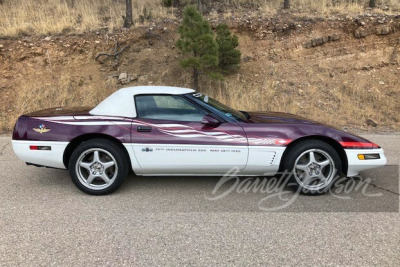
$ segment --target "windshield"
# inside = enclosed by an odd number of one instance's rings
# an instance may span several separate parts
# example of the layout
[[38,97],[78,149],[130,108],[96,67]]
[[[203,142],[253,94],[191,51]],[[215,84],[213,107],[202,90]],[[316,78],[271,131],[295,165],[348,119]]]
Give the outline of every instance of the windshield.
[[200,93],[194,93],[193,96],[205,103],[220,111],[229,117],[234,118],[241,121],[246,121],[247,119],[246,115],[241,112],[227,106],[221,103],[216,100],[209,97]]

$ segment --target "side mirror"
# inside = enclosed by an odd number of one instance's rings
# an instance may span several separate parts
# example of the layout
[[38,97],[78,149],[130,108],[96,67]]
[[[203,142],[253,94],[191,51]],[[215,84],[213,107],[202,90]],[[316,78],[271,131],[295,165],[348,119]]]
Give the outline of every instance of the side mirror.
[[220,125],[220,121],[215,118],[212,116],[208,114],[207,114],[205,115],[204,115],[202,119],[202,123],[207,126],[214,127],[218,127],[216,126]]

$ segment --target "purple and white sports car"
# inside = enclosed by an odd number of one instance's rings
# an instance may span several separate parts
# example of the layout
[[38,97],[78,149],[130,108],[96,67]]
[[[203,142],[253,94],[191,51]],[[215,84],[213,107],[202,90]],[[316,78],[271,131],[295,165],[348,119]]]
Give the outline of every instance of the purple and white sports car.
[[383,149],[377,145],[361,137],[293,115],[273,112],[253,112],[237,111],[207,96],[190,89],[174,87],[146,86],[119,89],[94,108],[53,108],[35,112],[20,116],[13,131],[12,146],[18,158],[30,165],[68,169],[75,185],[84,192],[98,195],[110,193],[117,189],[132,170],[136,175],[171,175],[175,176],[204,175],[220,176],[235,167],[236,175],[249,176],[268,176],[289,169],[294,186],[302,192],[315,194],[328,190],[338,175],[356,176],[360,171],[385,165],[386,161]]

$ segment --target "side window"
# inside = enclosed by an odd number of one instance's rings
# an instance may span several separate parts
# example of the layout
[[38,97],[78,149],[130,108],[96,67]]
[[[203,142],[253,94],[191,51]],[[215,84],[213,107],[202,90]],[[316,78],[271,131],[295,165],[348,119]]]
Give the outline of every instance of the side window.
[[166,120],[185,121],[189,121],[200,122],[206,113],[206,112],[199,108],[194,105],[185,99],[179,96],[173,95],[139,95],[135,96],[135,100],[137,113],[139,118],[153,119]]

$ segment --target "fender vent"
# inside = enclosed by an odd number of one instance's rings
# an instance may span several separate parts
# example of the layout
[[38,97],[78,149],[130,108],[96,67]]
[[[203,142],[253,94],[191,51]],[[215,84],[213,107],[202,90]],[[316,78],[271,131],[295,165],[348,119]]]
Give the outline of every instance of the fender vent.
[[268,152],[267,161],[268,165],[272,165],[274,161],[276,156],[276,152],[270,152],[269,154]]

